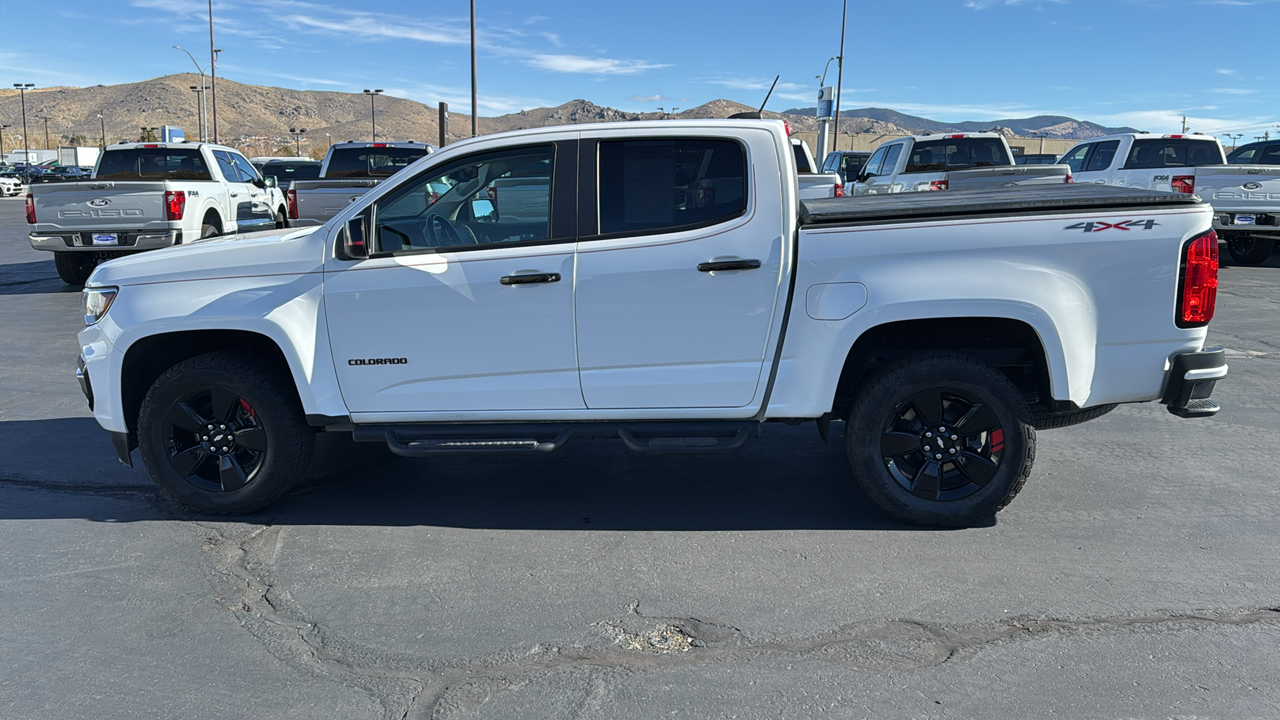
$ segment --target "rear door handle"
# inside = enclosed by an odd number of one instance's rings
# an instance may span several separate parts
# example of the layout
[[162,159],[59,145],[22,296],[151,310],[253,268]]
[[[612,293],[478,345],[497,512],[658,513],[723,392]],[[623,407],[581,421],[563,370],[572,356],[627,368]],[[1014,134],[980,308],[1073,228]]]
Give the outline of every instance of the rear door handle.
[[700,263],[697,267],[698,271],[705,272],[757,269],[761,267],[761,261],[753,259],[747,260],[721,261]]
[[561,277],[560,273],[540,273],[538,274],[525,274],[504,276],[499,280],[503,286],[531,284],[552,283],[560,281]]

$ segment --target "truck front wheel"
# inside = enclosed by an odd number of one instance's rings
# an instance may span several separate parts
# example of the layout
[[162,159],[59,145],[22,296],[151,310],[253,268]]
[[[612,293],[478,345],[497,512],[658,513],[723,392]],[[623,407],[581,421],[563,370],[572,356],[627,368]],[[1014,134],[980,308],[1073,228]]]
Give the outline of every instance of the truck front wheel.
[[66,284],[74,286],[83,286],[98,263],[98,260],[94,253],[76,252],[54,252],[55,266],[59,276]]
[[241,353],[213,352],[188,359],[167,370],[154,382],[143,400],[137,424],[140,454],[154,482],[175,502],[206,514],[244,514],[260,509],[280,497],[301,479],[309,463],[314,443],[314,430],[306,424],[303,411],[286,382],[293,382]]
[[1012,501],[1030,475],[1035,453],[1035,428],[1028,422],[1032,416],[1016,386],[997,370],[972,357],[950,354],[931,354],[906,357],[873,374],[863,383],[853,403],[846,426],[846,450],[858,485],[871,500],[893,517],[919,526],[964,527],[984,522]]

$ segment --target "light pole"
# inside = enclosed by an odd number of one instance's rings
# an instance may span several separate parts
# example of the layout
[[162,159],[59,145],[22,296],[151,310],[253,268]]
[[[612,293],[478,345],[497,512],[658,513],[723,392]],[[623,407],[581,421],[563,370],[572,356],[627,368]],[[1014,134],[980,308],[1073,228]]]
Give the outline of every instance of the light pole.
[[25,108],[25,91],[35,86],[31,83],[14,83],[13,87],[20,90],[23,124],[24,160],[29,167],[31,164],[29,150],[29,134],[27,128],[27,124]]
[[836,93],[836,102],[834,116],[834,124],[837,138],[840,131],[839,125],[842,94],[843,76],[843,60],[846,30],[847,8],[847,0],[844,0],[843,5],[841,31],[840,53],[837,57],[838,73]]
[[293,136],[295,140],[295,157],[301,157],[300,150],[300,140],[303,134],[307,132],[306,128],[295,129],[290,127],[289,131]]
[[[205,102],[205,97],[203,89],[200,92],[201,112],[198,113],[202,125],[201,136],[202,141],[207,141],[207,123],[208,111]],[[181,46],[174,45],[173,48],[180,50],[187,54],[197,69],[200,76],[200,87],[205,89],[205,71],[190,52]]]
[[475,0],[471,0],[470,7],[471,73],[471,122],[472,138],[478,135],[478,109],[476,35],[476,17]]
[[104,117],[101,113],[97,113],[97,118],[100,120],[101,138],[100,148],[105,149],[105,121]]
[[1238,139],[1243,137],[1243,133],[1232,134],[1227,132],[1224,136],[1231,140],[1231,150],[1235,151]]
[[383,93],[383,89],[364,89],[362,92],[370,97],[371,105],[371,121],[372,129],[371,131],[372,139],[376,141],[376,113],[375,100],[376,96]]
[[217,55],[220,51],[215,49],[214,40],[214,27],[212,9],[212,0],[208,0],[209,31],[210,43],[210,87],[212,98],[212,123],[213,143],[218,143],[219,138],[217,117],[216,86],[216,61]]
[[0,124],[0,163],[4,162],[4,130],[10,128],[12,125],[4,124]]
[[205,96],[205,92],[208,88],[202,84],[201,86],[189,86],[189,88],[198,95],[197,102],[197,112],[199,132],[202,141],[207,141],[207,128],[206,117],[203,110]]

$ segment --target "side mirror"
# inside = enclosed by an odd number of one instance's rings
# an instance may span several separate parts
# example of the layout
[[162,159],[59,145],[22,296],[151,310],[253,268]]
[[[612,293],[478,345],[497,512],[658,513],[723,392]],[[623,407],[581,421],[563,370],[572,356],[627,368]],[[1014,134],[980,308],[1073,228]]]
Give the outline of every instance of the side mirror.
[[472,210],[473,218],[478,221],[491,222],[496,222],[498,218],[497,211],[492,201],[488,199],[477,199],[472,201]]
[[868,178],[868,173],[859,173],[855,178],[855,183],[861,183],[865,182]]
[[347,221],[341,234],[341,245],[344,258],[353,260],[364,259],[369,256],[367,238],[367,226],[368,216],[361,214]]
[[264,187],[269,189],[278,187],[278,181],[276,177],[272,176],[267,176],[264,178],[263,185]]

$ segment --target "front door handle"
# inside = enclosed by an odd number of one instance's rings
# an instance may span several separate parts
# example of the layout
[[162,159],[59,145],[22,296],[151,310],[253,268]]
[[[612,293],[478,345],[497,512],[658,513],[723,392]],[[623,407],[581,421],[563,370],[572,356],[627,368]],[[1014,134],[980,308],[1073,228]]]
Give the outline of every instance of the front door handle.
[[238,197],[239,194],[234,192],[231,192],[230,195],[232,197]]
[[705,272],[757,269],[761,267],[761,261],[753,259],[748,260],[740,260],[709,262],[701,263],[697,266],[698,271]]
[[504,276],[499,280],[503,286],[531,284],[552,283],[560,281],[561,277],[560,273],[540,273],[538,274],[525,274]]

